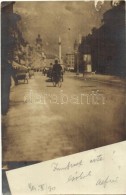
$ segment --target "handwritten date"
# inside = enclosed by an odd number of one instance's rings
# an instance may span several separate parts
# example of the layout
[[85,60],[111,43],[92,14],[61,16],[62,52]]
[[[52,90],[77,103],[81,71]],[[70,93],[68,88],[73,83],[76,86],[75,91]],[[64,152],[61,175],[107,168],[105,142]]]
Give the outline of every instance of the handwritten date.
[[31,183],[29,183],[28,186],[29,190],[32,191],[36,191],[40,192],[38,191],[42,192],[42,191],[47,193],[52,192],[56,190],[56,187],[54,186],[52,186],[48,184],[44,183],[45,184],[35,185]]

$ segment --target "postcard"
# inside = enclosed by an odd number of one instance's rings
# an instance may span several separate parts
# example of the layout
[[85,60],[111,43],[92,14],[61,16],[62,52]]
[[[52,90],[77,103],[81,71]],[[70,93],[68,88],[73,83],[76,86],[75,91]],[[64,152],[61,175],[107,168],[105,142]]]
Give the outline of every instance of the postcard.
[[12,195],[19,195],[17,194],[24,195],[31,194],[35,195],[50,194],[126,194],[126,181],[125,177],[126,171],[126,142],[122,142],[120,143],[95,149],[85,152],[74,154],[66,157],[62,157],[57,159],[48,161],[25,167],[8,171],[7,172],[7,176]]
[[[103,1],[5,1],[1,2],[1,97],[2,131],[2,191],[3,195],[51,194],[125,194],[126,181],[124,175],[126,170],[124,165],[125,161],[126,119],[126,66],[125,55],[126,51],[125,36],[125,1],[121,0]],[[39,192],[35,190],[30,191],[30,188],[40,190]]]

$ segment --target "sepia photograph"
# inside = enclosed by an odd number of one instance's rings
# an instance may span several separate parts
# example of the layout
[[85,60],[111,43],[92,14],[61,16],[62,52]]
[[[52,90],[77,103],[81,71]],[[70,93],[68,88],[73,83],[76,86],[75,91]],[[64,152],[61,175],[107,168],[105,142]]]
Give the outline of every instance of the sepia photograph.
[[106,1],[102,0],[100,1],[5,1],[1,2],[1,97],[2,161],[2,187],[3,195],[12,195],[9,188],[6,176],[6,171],[54,159],[121,142],[126,140],[126,64],[125,57],[126,51],[125,38],[125,1],[121,0]]

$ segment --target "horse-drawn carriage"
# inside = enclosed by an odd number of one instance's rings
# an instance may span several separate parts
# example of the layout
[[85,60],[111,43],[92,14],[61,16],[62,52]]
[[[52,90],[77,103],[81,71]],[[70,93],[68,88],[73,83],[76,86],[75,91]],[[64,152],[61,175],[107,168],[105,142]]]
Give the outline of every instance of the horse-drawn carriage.
[[25,81],[23,82],[28,84],[29,75],[27,70],[23,69],[25,70],[18,70],[17,74],[16,75],[17,83],[18,85],[19,81]]

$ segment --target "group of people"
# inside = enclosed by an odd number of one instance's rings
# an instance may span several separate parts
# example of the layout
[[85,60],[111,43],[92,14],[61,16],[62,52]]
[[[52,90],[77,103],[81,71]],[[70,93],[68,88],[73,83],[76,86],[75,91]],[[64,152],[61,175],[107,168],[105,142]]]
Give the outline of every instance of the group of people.
[[[63,70],[62,66],[58,63],[58,60],[55,60],[55,62],[53,66],[51,65],[53,64],[50,64],[52,67],[49,73],[50,76],[49,77],[53,78],[57,77],[61,78],[62,76],[62,82],[63,80]],[[46,72],[48,77],[48,72],[46,70],[46,68],[43,69],[43,73],[45,76]]]

